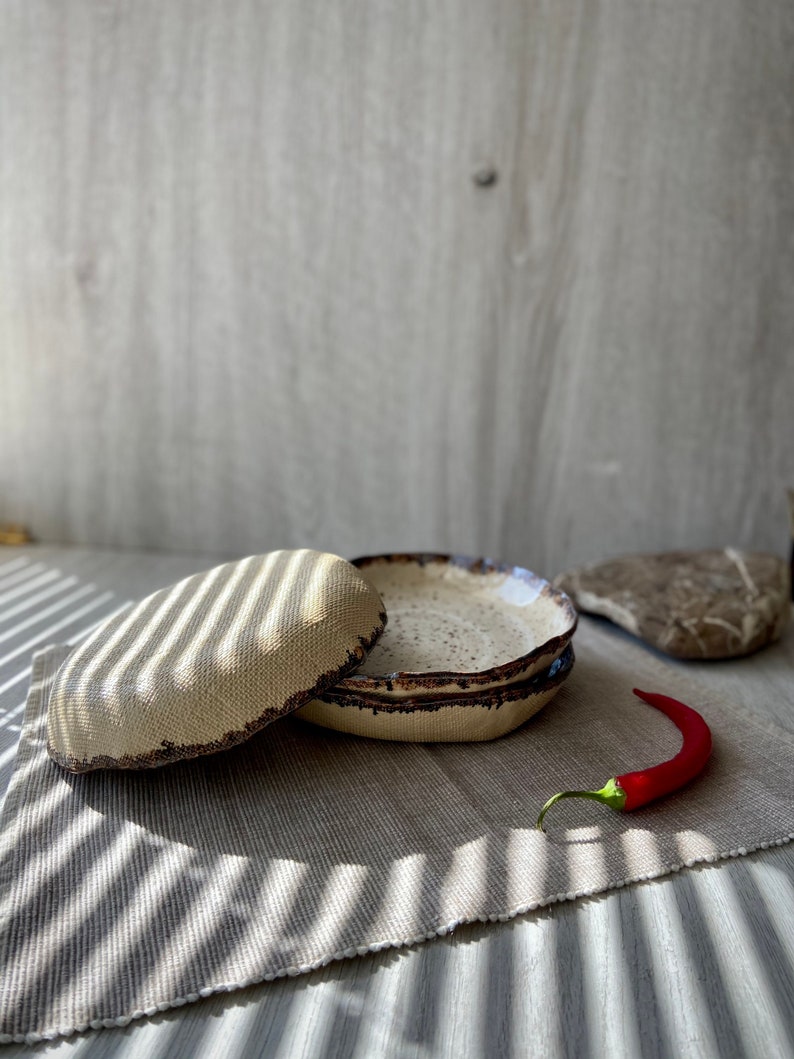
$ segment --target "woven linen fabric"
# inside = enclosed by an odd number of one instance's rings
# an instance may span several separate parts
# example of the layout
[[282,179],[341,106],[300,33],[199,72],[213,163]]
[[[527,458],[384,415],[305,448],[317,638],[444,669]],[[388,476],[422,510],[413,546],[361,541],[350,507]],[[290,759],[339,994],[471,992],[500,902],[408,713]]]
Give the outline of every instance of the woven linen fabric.
[[[663,875],[681,867],[782,844],[794,834],[794,738],[718,700],[642,648],[584,621],[576,637],[577,665],[554,701],[521,729],[490,743],[424,745],[357,739],[288,717],[230,751],[143,772],[102,771],[70,775],[46,756],[44,701],[65,649],[50,649],[37,655],[17,760],[3,815],[0,869],[0,1040],[33,1041],[92,1027],[113,1026],[224,990],[311,970],[336,959],[430,939],[466,921],[503,920],[545,905]],[[631,695],[634,686],[675,695],[701,710],[713,729],[714,753],[704,773],[683,791],[634,814],[619,814],[587,801],[559,803],[547,817],[548,835],[533,829],[539,808],[550,794],[563,788],[600,786],[609,776],[655,763],[677,752],[681,737],[669,720]]]
[[274,551],[221,565],[158,591],[106,621],[73,652],[54,679],[49,699],[48,750],[57,763],[77,773],[108,767],[147,768],[230,748],[333,684],[359,664],[382,631],[386,620],[379,594],[354,566],[338,556],[306,549]]

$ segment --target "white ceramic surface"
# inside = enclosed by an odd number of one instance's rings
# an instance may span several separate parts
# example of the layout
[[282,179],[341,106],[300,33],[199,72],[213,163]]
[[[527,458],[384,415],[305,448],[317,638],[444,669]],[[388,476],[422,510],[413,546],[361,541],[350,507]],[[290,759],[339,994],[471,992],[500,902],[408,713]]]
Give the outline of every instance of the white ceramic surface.
[[359,669],[338,683],[336,690],[395,699],[489,689],[525,680],[547,669],[564,651],[576,628],[577,614],[568,597],[538,576],[522,568],[469,557],[428,554],[405,554],[361,558],[353,561],[382,596],[388,617],[386,629]]
[[518,683],[453,695],[386,701],[379,697],[341,693],[332,688],[296,711],[295,716],[321,726],[354,735],[385,740],[416,742],[470,742],[491,740],[502,736],[522,725],[552,700],[570,673],[574,662],[573,648],[569,645],[563,653],[546,671]]

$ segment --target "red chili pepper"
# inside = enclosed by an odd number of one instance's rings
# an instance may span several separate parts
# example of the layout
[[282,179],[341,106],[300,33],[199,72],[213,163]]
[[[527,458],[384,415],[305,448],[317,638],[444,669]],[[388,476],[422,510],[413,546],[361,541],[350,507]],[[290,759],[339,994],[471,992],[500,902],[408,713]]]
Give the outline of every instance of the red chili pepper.
[[690,707],[668,696],[632,689],[638,697],[667,715],[681,730],[684,740],[681,750],[671,759],[648,769],[629,773],[609,779],[602,789],[595,791],[567,791],[556,794],[546,802],[541,811],[536,825],[541,831],[544,816],[550,807],[562,798],[581,797],[599,801],[618,811],[631,811],[673,792],[691,781],[704,767],[711,753],[712,739],[710,730],[702,716]]

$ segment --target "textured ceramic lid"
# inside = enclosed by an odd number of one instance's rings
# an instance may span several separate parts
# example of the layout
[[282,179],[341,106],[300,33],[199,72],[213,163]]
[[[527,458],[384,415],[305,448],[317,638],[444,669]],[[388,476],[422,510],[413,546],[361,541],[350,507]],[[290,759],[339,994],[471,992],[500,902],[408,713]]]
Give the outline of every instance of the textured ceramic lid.
[[66,660],[55,678],[48,709],[48,752],[62,767],[77,773],[103,768],[148,768],[225,749],[247,739],[271,722],[308,701],[359,665],[384,628],[386,617],[378,591],[347,561],[331,554],[304,550],[275,552],[228,563],[161,590],[105,622]]

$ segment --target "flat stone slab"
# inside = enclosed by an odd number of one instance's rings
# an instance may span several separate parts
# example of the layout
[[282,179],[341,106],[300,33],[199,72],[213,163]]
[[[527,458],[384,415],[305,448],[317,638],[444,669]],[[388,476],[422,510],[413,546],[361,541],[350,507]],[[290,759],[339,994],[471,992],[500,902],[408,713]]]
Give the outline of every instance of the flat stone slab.
[[569,595],[579,611],[603,616],[670,656],[686,659],[731,658],[749,654],[778,639],[791,618],[791,576],[788,562],[772,554],[748,553],[728,548],[721,550],[671,552],[623,557],[573,569],[558,576],[553,584]]

